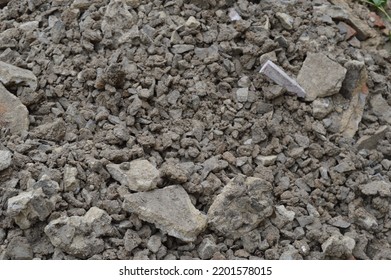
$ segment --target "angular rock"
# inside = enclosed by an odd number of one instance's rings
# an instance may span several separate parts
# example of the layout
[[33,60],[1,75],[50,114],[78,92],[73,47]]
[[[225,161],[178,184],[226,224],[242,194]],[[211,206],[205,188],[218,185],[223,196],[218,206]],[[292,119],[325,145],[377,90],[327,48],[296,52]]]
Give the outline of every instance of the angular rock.
[[185,26],[189,27],[191,29],[197,29],[201,24],[194,16],[190,16],[187,21],[186,20]]
[[386,134],[389,130],[389,126],[388,125],[384,125],[379,128],[373,135],[365,135],[360,138],[357,142],[356,145],[358,150],[365,149],[369,150],[374,149],[376,149],[377,145],[378,145],[379,141],[385,138]]
[[180,44],[176,45],[173,45],[171,49],[172,52],[176,54],[181,54],[189,51],[194,49],[194,45],[184,44]]
[[335,258],[350,257],[354,248],[356,243],[354,239],[350,237],[341,235],[342,234],[337,234],[333,235],[324,242],[321,247],[326,256],[333,258]]
[[286,88],[287,91],[294,93],[298,95],[298,97],[304,97],[306,96],[306,92],[298,82],[291,78],[280,68],[275,64],[272,61],[268,60],[262,67],[260,71],[260,73],[261,73],[265,75],[280,86]]
[[108,171],[112,177],[123,185],[134,191],[146,191],[150,190],[155,189],[160,178],[160,173],[149,161],[137,159],[133,161],[119,164],[108,164],[106,167]]
[[344,217],[340,216],[335,216],[337,217],[334,217],[329,220],[328,221],[329,224],[339,228],[347,229],[346,228],[350,227],[351,223],[347,221]]
[[49,216],[54,209],[55,204],[56,200],[49,200],[43,192],[42,188],[38,188],[20,193],[19,195],[9,198],[8,201],[7,214],[14,218],[15,223],[22,229],[26,229],[31,227],[37,220],[44,221]]
[[313,110],[312,110],[314,118],[318,119],[322,119],[326,117],[327,115],[333,111],[333,106],[331,101],[330,98],[319,98],[313,101],[312,106]]
[[204,238],[198,247],[197,251],[199,256],[202,260],[206,260],[211,259],[214,254],[218,251],[218,248],[215,242],[212,238]]
[[240,239],[241,239],[243,246],[244,250],[245,250],[250,253],[252,253],[256,251],[257,249],[261,248],[261,235],[259,230],[256,229],[254,230],[244,234],[243,235]]
[[79,181],[76,177],[78,173],[78,172],[76,167],[72,167],[68,165],[66,165],[64,169],[63,183],[64,191],[68,192],[77,190],[79,187]]
[[8,128],[12,134],[18,134],[29,129],[29,113],[27,109],[16,96],[11,93],[0,83],[0,126]]
[[338,172],[339,173],[343,173],[355,170],[355,166],[353,162],[349,160],[345,160],[343,161],[334,167],[334,171]]
[[383,98],[381,94],[377,94],[370,97],[370,103],[372,110],[372,112],[381,119],[389,124],[391,124],[391,106],[388,105],[387,101]]
[[242,103],[247,102],[248,98],[249,92],[248,88],[240,88],[236,91],[236,95],[238,102]]
[[376,218],[362,207],[360,207],[354,211],[354,219],[357,225],[365,229],[366,230],[373,230],[378,228],[378,224]]
[[1,61],[0,62],[0,81],[3,85],[8,86],[12,85],[12,86],[16,85],[29,86],[32,91],[36,90],[37,86],[37,79],[36,77],[31,71],[8,64]]
[[12,153],[10,151],[6,150],[0,150],[0,171],[2,171],[6,169],[11,165],[11,161]]
[[41,138],[47,140],[54,141],[58,142],[64,139],[66,132],[66,124],[62,118],[58,118],[53,121],[54,122],[45,123],[37,127],[33,130],[33,133],[36,137]]
[[284,28],[287,30],[291,30],[293,28],[294,18],[289,15],[285,13],[277,12],[276,14],[277,20],[278,18]]
[[391,185],[389,182],[381,181],[374,181],[364,185],[360,184],[357,186],[364,195],[378,196],[383,197],[390,197],[391,195]]
[[123,205],[123,209],[129,212],[136,213],[140,219],[154,224],[158,228],[170,235],[178,238],[186,242],[193,242],[197,237],[205,228],[207,223],[206,216],[196,209],[193,205],[186,191],[180,185],[175,185],[151,191],[125,195]]
[[269,156],[257,156],[255,160],[259,162],[261,164],[266,167],[269,166],[273,165],[276,161],[277,160],[277,156],[276,155],[273,155]]
[[347,70],[339,64],[333,61],[323,54],[308,53],[306,58],[298,75],[297,80],[307,94],[305,99],[308,101],[312,101],[319,97],[325,97],[333,95],[339,92]]
[[142,243],[142,239],[139,236],[135,231],[128,229],[125,234],[124,239],[124,247],[126,251],[131,252]]
[[151,252],[156,253],[158,252],[160,247],[161,247],[162,243],[161,236],[157,235],[154,235],[150,237],[147,243],[147,247]]
[[222,191],[213,202],[208,212],[208,221],[210,226],[219,233],[227,237],[236,239],[257,227],[260,222],[272,215],[273,211],[272,186],[269,182],[259,178],[251,177],[237,176],[226,185]]
[[112,235],[113,230],[111,224],[111,217],[103,210],[93,206],[84,216],[74,216],[70,217],[64,216],[51,221],[44,229],[45,234],[49,237],[51,243],[56,247],[70,255],[84,259],[100,253],[104,250],[104,241],[99,237]]
[[31,247],[31,246],[26,238],[21,236],[16,236],[11,239],[11,240],[8,245],[6,251],[6,255],[9,259],[14,260],[32,260],[33,258],[33,251]]

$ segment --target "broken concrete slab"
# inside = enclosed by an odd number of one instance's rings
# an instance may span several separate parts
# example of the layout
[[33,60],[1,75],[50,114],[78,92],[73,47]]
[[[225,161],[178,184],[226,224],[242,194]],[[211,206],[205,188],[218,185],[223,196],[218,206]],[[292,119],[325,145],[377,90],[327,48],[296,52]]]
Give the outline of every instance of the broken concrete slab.
[[356,145],[358,150],[365,149],[369,150],[373,149],[377,149],[376,148],[380,140],[385,138],[386,134],[390,129],[389,125],[384,125],[379,128],[373,135],[365,135],[360,138],[357,142]]
[[213,202],[208,211],[208,222],[211,227],[221,234],[227,237],[236,239],[255,228],[264,220],[273,214],[273,210],[272,187],[270,183],[260,178],[240,176],[237,176],[226,185],[222,191]]
[[29,129],[29,113],[27,109],[16,96],[11,93],[0,83],[0,127],[8,128],[11,134],[19,134]]
[[308,54],[297,77],[297,81],[303,88],[307,94],[304,100],[312,101],[319,97],[325,97],[333,95],[339,92],[346,74],[346,69],[323,54],[313,53],[308,53]]
[[108,164],[106,167],[108,171],[112,177],[123,185],[128,187],[131,191],[146,191],[154,189],[157,187],[157,184],[160,179],[160,174],[156,167],[152,165],[148,160],[138,159],[130,162],[126,162],[119,164]]
[[271,61],[269,59],[262,67],[260,71],[263,74],[279,85],[285,88],[289,92],[290,92],[294,93],[298,95],[298,97],[306,97],[306,91],[300,86],[298,82],[297,82],[286,74],[284,71]]
[[194,207],[186,191],[180,185],[175,185],[147,192],[142,192],[133,194],[125,195],[122,208],[126,211],[135,213],[143,220],[153,224],[158,228],[169,235],[173,236],[187,242],[191,242],[195,241],[198,235],[206,228],[207,222],[206,215],[203,214]]
[[0,61],[0,81],[3,85],[7,86],[12,85],[19,85],[26,86],[30,87],[32,91],[36,90],[37,86],[37,79],[35,75],[31,71],[21,68],[15,66],[4,62]]

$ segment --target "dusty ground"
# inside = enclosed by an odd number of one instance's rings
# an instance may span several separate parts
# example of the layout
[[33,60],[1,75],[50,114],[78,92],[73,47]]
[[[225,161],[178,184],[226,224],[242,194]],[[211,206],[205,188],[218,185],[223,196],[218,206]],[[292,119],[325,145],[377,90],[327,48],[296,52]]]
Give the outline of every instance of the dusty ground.
[[[357,1],[319,0],[204,1],[198,0],[147,1],[143,0],[0,0],[0,120],[1,126],[0,173],[0,259],[391,259],[391,184],[389,179],[391,172],[391,48],[386,34],[390,26]],[[267,60],[272,61],[288,75],[297,80],[307,94],[299,98],[258,71]]]

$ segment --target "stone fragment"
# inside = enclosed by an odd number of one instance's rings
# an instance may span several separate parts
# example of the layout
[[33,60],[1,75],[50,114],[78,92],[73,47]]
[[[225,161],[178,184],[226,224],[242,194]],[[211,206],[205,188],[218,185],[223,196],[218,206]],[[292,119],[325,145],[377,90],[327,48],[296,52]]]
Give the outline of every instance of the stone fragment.
[[2,171],[6,169],[11,165],[11,161],[12,153],[10,151],[6,150],[0,150],[0,171]]
[[238,102],[242,103],[247,102],[248,98],[249,92],[248,88],[239,88],[238,90],[237,88],[236,94]]
[[37,79],[36,77],[31,71],[8,64],[4,62],[0,61],[0,81],[3,85],[8,86],[20,85],[24,86],[28,86],[33,91],[37,89]]
[[342,21],[340,21],[337,26],[339,30],[340,34],[345,35],[345,40],[349,40],[350,39],[357,34],[357,31],[354,29],[349,25]]
[[104,250],[104,243],[101,237],[113,235],[113,229],[111,225],[111,217],[103,210],[93,206],[84,216],[70,216],[72,217],[63,216],[52,221],[45,227],[44,232],[49,238],[52,245],[73,256],[84,259],[100,253]]
[[298,75],[297,80],[307,94],[305,99],[308,101],[312,101],[320,97],[324,97],[333,95],[339,92],[346,73],[346,69],[323,54],[308,53],[306,58]]
[[29,129],[29,113],[27,109],[16,96],[11,93],[0,83],[0,126],[3,127],[8,128],[12,134],[19,134]]
[[333,258],[346,258],[351,256],[356,243],[354,239],[350,237],[341,235],[342,234],[334,234],[325,241],[322,245],[322,249],[326,256]]
[[361,208],[356,209],[353,214],[353,217],[356,224],[366,230],[374,230],[378,228],[378,224],[376,218],[366,210],[364,208],[360,207]]
[[365,149],[371,150],[372,149],[376,149],[377,145],[378,145],[379,141],[385,138],[386,134],[389,130],[389,126],[388,125],[384,125],[379,128],[373,135],[365,135],[360,138],[357,142],[356,145],[358,150]]
[[322,119],[326,117],[327,115],[333,111],[333,107],[332,102],[330,98],[318,98],[313,101],[312,105],[313,111],[312,109],[313,115],[316,119]]
[[129,229],[125,232],[124,241],[124,246],[126,251],[131,252],[142,243],[142,240],[136,232],[130,229]]
[[87,0],[74,0],[72,4],[71,3],[71,8],[83,10],[83,11],[88,9],[91,5],[92,4],[94,4],[91,1]]
[[284,250],[284,252],[280,255],[279,260],[303,260],[303,258],[297,249],[292,246],[293,245],[287,245],[288,248]]
[[352,37],[349,41],[348,39],[349,46],[350,45],[356,48],[361,48],[361,43],[356,37]]
[[119,164],[109,164],[105,166],[112,177],[123,185],[134,191],[146,191],[150,190],[155,189],[160,178],[160,173],[148,160],[138,159],[130,162],[126,162]]
[[240,239],[241,239],[243,246],[244,250],[245,250],[250,253],[252,253],[256,251],[257,249],[261,248],[261,235],[259,230],[256,229],[242,235]]
[[227,237],[236,239],[257,227],[259,223],[272,215],[273,211],[272,188],[271,184],[263,179],[252,177],[237,176],[227,184],[213,202],[208,211],[208,221],[210,226],[219,233]]
[[334,171],[338,172],[339,173],[343,173],[355,170],[355,166],[353,162],[351,160],[345,159],[347,160],[344,160],[340,163],[334,167]]
[[228,16],[229,16],[231,21],[238,21],[242,19],[241,17],[235,9],[236,8],[230,8],[229,11]]
[[184,44],[176,44],[178,45],[173,45],[171,49],[172,52],[176,54],[181,54],[189,51],[194,49],[194,45]]
[[288,91],[294,93],[298,95],[298,97],[304,97],[306,96],[306,92],[295,80],[291,78],[280,68],[275,64],[272,61],[268,60],[262,67],[260,71],[260,73],[264,74],[265,75],[280,86],[284,87]]
[[149,239],[147,243],[147,247],[151,252],[156,253],[158,252],[160,247],[161,247],[162,243],[161,236],[157,235],[152,235]]
[[257,161],[255,162],[259,161],[259,163],[266,167],[269,166],[273,165],[276,161],[277,157],[277,155],[265,156],[260,156],[262,155],[258,156],[257,156],[255,160]]
[[351,223],[347,221],[344,217],[340,216],[337,216],[332,218],[327,222],[331,225],[340,228],[345,229],[349,227],[350,227]]
[[44,139],[58,142],[64,139],[66,132],[66,124],[62,118],[58,118],[53,121],[54,122],[45,123],[37,127],[33,130],[33,132],[36,137]]
[[185,26],[189,27],[191,29],[197,29],[200,25],[201,24],[194,16],[190,16],[187,21],[186,20]]
[[364,185],[360,184],[357,186],[364,195],[378,196],[383,197],[390,197],[391,195],[391,184],[387,182],[383,181],[374,181]]
[[14,218],[15,223],[22,229],[26,229],[31,227],[36,221],[44,221],[51,213],[54,209],[55,204],[56,200],[50,200],[43,192],[42,187],[37,189],[30,190],[28,191],[22,192],[16,196],[9,198],[7,204],[8,204],[7,211],[8,215]]
[[32,260],[33,258],[33,251],[31,247],[31,246],[26,238],[21,236],[14,236],[10,241],[6,249],[6,255],[9,259],[14,260]]
[[372,110],[372,112],[382,120],[388,123],[389,124],[391,124],[391,106],[388,105],[387,101],[383,98],[381,94],[377,94],[372,96],[371,95],[370,102],[369,100]]
[[277,63],[278,61],[278,59],[275,51],[272,51],[261,55],[259,61],[261,65],[263,65],[269,60],[273,62],[273,63]]
[[178,238],[186,242],[193,242],[197,237],[205,228],[207,223],[205,214],[204,215],[194,207],[187,193],[181,186],[175,185],[151,191],[125,195],[123,205],[124,210],[138,215],[140,219],[152,223],[158,228],[170,235]]
[[76,177],[78,173],[78,172],[76,167],[72,167],[68,165],[66,165],[64,169],[63,183],[64,191],[68,192],[77,190],[79,187],[79,181]]
[[295,217],[295,212],[291,211],[286,209],[284,205],[277,205],[279,206],[275,206],[276,212],[280,214],[283,218],[289,221],[293,221]]
[[293,29],[293,25],[294,21],[293,17],[285,13],[278,12],[275,14],[277,18],[281,23],[284,29],[289,30]]
[[197,251],[199,256],[202,260],[206,260],[211,259],[214,254],[218,251],[218,248],[215,242],[212,238],[204,238],[198,247]]

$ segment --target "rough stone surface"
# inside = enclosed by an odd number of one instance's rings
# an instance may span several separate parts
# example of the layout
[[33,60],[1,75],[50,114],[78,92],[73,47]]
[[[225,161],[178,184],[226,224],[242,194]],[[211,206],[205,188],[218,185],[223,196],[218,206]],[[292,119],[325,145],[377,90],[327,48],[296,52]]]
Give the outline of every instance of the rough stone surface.
[[12,160],[12,153],[10,151],[2,150],[0,152],[0,171],[7,169],[11,164]]
[[391,185],[389,182],[381,181],[376,181],[363,185],[359,185],[359,188],[362,193],[366,195],[377,196],[386,197],[390,197],[391,195]]
[[224,188],[222,192],[218,195],[209,209],[208,214],[208,222],[212,228],[216,229],[220,233],[225,236],[233,238],[238,238],[243,234],[252,230],[261,222],[273,214],[273,202],[271,194],[272,189],[270,183],[260,178],[238,176],[227,184]]
[[206,228],[206,216],[194,208],[186,191],[180,186],[175,185],[152,191],[127,195],[124,197],[123,210],[136,213],[141,219],[154,224],[158,228],[170,235],[178,238],[184,241],[190,242],[195,240],[200,233]]
[[305,99],[308,101],[312,101],[320,97],[331,96],[339,92],[346,75],[346,69],[336,62],[332,60],[323,54],[308,53],[296,81],[301,85],[307,94]]
[[155,189],[160,178],[160,173],[149,161],[145,160],[134,160],[134,161],[117,164],[108,164],[106,167],[108,171],[112,177],[123,185],[129,187],[130,190],[137,191],[146,191],[150,190]]
[[322,245],[322,249],[325,254],[329,257],[334,258],[348,257],[352,255],[352,252],[355,246],[355,240],[350,237],[337,234],[333,235],[325,241]]
[[21,85],[30,87],[33,92],[37,87],[37,78],[31,71],[14,66],[0,61],[0,82],[5,86],[17,85]]
[[373,135],[367,135],[363,136],[358,140],[356,144],[358,150],[364,149],[368,149],[368,150],[372,149],[376,149],[377,146],[380,140],[384,139],[386,134],[389,130],[389,126],[388,125],[384,125],[379,128]]

